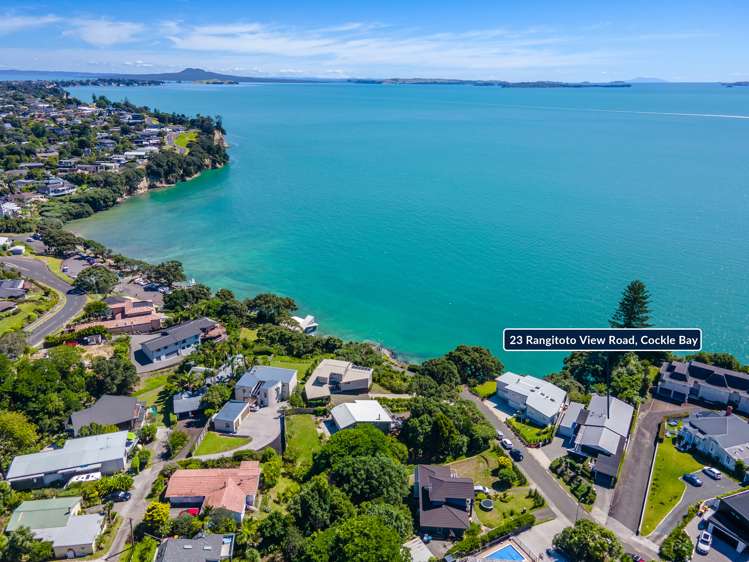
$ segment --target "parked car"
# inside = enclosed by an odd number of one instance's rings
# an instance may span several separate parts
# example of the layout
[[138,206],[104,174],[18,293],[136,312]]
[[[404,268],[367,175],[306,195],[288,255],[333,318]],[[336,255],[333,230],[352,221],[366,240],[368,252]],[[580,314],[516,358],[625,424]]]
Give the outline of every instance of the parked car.
[[722,472],[712,467],[703,467],[703,472],[713,479],[718,480],[722,478]]
[[509,450],[513,448],[513,442],[506,438],[503,438],[500,442],[501,446],[507,450]]
[[712,535],[707,531],[701,531],[696,547],[697,552],[704,555],[709,553],[711,547],[712,539]]
[[131,492],[121,491],[114,491],[104,497],[105,501],[120,502],[124,502],[130,500],[131,496]]
[[502,439],[504,438],[504,434],[501,430],[497,429],[496,432],[497,438]]
[[690,473],[683,475],[683,480],[696,487],[701,487],[703,484],[703,482],[696,474]]
[[518,462],[522,461],[524,457],[523,456],[523,452],[516,448],[513,448],[510,452],[510,457],[511,455],[512,459]]
[[483,485],[474,485],[474,492],[477,493],[482,493],[487,494],[491,493],[491,490],[487,487]]
[[179,514],[179,516],[187,516],[196,517],[200,514],[200,509],[196,508],[189,508],[182,510]]
[[631,553],[627,555],[631,558],[632,562],[647,562],[645,558],[638,554],[634,553]]

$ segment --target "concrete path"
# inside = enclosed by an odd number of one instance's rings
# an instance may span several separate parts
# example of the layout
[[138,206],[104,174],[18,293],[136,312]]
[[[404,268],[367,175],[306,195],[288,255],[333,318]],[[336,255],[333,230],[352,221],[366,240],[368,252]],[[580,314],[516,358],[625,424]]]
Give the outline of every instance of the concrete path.
[[45,337],[60,330],[81,312],[86,303],[86,296],[73,291],[73,287],[53,274],[44,262],[33,258],[17,256],[0,256],[0,262],[18,270],[23,276],[55,289],[65,295],[65,302],[61,307],[57,307],[27,328],[27,342],[32,346],[39,347],[43,342]]

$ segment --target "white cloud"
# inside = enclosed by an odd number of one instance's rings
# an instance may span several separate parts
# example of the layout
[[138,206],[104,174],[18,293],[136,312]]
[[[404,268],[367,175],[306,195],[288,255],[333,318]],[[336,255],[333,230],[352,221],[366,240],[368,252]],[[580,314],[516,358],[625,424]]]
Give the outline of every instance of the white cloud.
[[53,15],[41,16],[15,16],[7,15],[0,15],[0,35],[8,34],[27,29],[42,27],[60,21],[59,17]]
[[63,32],[64,35],[77,37],[89,44],[99,47],[104,46],[108,46],[133,41],[144,28],[143,24],[132,22],[117,21],[105,19],[79,19],[71,21],[71,28]]
[[415,30],[388,28],[355,22],[339,26],[305,30],[249,22],[227,25],[203,25],[184,28],[167,36],[175,47],[182,50],[279,57],[302,60],[315,60],[323,66],[332,65],[339,69],[341,65],[411,66],[492,70],[519,68],[544,68],[575,65],[588,65],[610,60],[616,54],[594,49],[572,49],[576,38],[552,33],[544,28],[521,30],[494,28],[454,32],[426,33]]

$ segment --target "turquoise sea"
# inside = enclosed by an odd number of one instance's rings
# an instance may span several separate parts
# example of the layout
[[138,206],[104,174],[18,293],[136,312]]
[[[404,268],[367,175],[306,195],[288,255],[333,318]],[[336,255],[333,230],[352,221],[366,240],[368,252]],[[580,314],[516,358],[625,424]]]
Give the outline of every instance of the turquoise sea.
[[92,92],[172,111],[221,115],[229,135],[231,165],[176,187],[155,191],[73,225],[74,230],[134,257],[152,260],[182,259],[189,274],[215,288],[228,287],[242,297],[266,290],[294,296],[303,312],[316,315],[324,332],[350,338],[375,340],[414,360],[437,356],[461,342],[490,346],[512,370],[542,375],[559,368],[563,355],[502,353],[500,336],[503,327],[604,327],[625,285],[635,277],[644,280],[652,293],[654,321],[661,327],[702,327],[707,349],[728,351],[749,362],[749,88],[726,88],[719,85],[642,85],[618,89],[500,89],[491,87],[288,84],[221,86],[174,84],[160,87],[74,89],[72,93],[88,101]]

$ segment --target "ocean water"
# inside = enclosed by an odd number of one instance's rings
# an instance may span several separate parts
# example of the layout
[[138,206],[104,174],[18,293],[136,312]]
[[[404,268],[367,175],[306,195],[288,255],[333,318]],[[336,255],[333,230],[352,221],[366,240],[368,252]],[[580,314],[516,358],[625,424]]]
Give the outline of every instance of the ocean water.
[[325,333],[379,342],[416,361],[441,354],[460,343],[485,345],[497,353],[510,369],[540,375],[559,369],[563,353],[506,353],[501,350],[501,330],[506,327],[604,327],[629,280],[641,278],[651,290],[654,323],[663,327],[702,327],[706,349],[727,351],[749,361],[749,88],[727,88],[717,85],[642,85],[619,89],[508,89],[462,86],[403,86],[331,84],[218,86],[175,84],[159,87],[74,89],[72,93],[87,101],[93,92],[165,110],[221,116],[228,131],[231,165],[170,189],[154,191],[71,226],[76,231],[134,257],[150,260],[180,259],[191,276],[215,288],[228,287],[241,297],[267,290],[294,296],[302,312],[316,315]]

